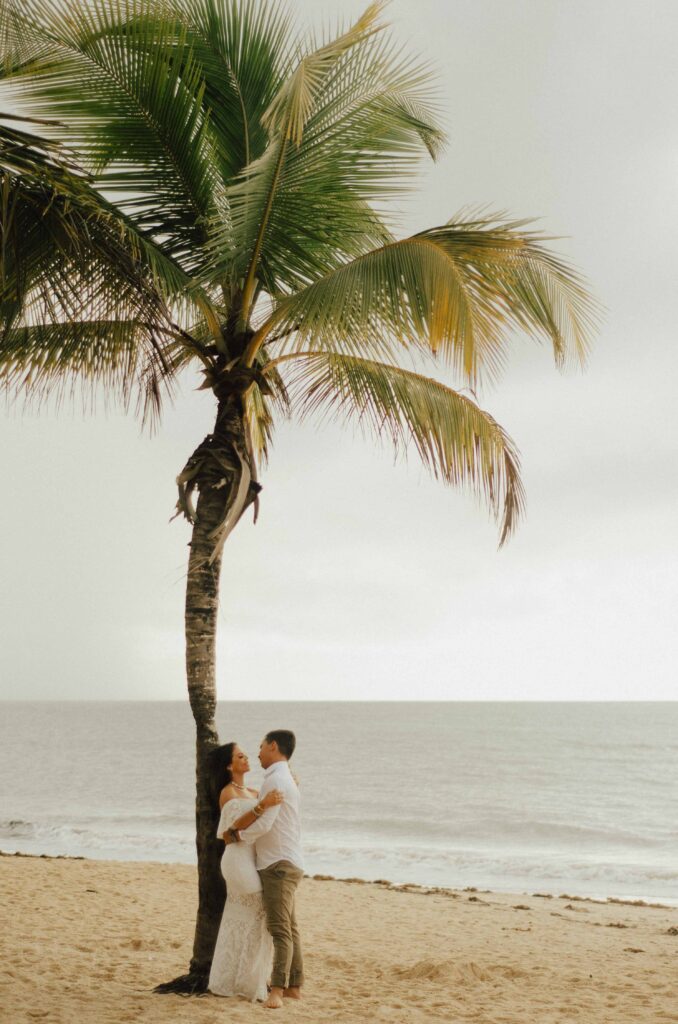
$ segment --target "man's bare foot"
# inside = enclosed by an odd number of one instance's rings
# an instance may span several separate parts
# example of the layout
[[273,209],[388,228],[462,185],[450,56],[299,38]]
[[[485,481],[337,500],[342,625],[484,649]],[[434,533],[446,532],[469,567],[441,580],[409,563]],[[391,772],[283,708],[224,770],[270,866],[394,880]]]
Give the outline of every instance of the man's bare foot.
[[262,1004],[267,1008],[277,1009],[283,1007],[283,988],[271,987],[267,1000]]
[[300,1000],[302,997],[301,990],[299,986],[292,986],[283,990],[283,996],[289,998]]

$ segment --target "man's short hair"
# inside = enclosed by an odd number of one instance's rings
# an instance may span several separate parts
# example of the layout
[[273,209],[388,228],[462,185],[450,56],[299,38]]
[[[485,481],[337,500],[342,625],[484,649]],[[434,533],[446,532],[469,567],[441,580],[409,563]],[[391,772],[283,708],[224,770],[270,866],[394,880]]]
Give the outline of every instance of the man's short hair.
[[285,758],[289,760],[294,752],[296,744],[295,734],[291,731],[287,730],[274,730],[266,734],[265,740],[268,744],[275,742],[280,752]]

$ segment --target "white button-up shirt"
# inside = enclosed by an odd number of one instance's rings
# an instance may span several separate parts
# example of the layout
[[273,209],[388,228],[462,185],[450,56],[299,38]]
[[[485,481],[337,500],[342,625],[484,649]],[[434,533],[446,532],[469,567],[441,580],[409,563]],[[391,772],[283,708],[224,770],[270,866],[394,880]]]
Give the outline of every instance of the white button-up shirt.
[[266,809],[253,824],[239,833],[242,842],[249,844],[255,843],[256,865],[258,870],[262,870],[279,861],[288,861],[303,870],[304,866],[301,844],[300,799],[299,789],[292,776],[287,761],[280,761],[272,764],[265,770],[263,783],[259,794],[260,800],[268,791],[279,789],[284,795],[284,803]]

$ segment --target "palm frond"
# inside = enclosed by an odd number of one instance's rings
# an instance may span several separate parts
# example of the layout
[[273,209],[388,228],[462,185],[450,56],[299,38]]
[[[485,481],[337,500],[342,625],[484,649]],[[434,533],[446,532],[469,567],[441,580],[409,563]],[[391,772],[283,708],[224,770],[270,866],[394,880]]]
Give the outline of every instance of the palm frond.
[[49,49],[49,45],[38,35],[26,31],[25,20],[25,9],[23,0],[3,0],[0,4],[0,80],[11,75],[14,71],[29,61],[34,59],[42,53]]
[[29,105],[31,113],[63,121],[61,132],[77,150],[108,193],[119,197],[119,206],[132,215],[138,227],[163,238],[166,251],[190,266],[205,239],[205,220],[220,211],[225,216],[223,186],[217,171],[214,140],[204,99],[205,88],[200,67],[188,45],[185,32],[175,17],[164,15],[153,0],[27,0],[24,19],[26,32],[52,44],[50,50],[16,69],[11,78],[20,100]]
[[[356,46],[372,32],[384,1],[376,0],[347,32],[314,52],[304,55],[263,116],[263,122],[271,136],[271,145],[258,162],[253,175],[250,167],[243,175],[244,188],[233,190],[229,196],[231,216],[229,227],[235,237],[241,236],[240,250],[244,271],[240,318],[240,326],[245,327],[249,321],[257,289],[257,271],[278,188],[284,173],[286,154],[290,140],[298,145],[301,141],[304,127],[319,92],[335,65],[347,51]],[[236,199],[239,195],[242,200],[240,226],[236,226]],[[228,259],[232,264],[235,253],[228,252]]]
[[[198,287],[184,269],[97,191],[69,152],[57,143],[1,122],[12,119],[0,113],[0,173],[3,182],[2,203],[2,224],[4,243],[0,256],[0,278],[4,283],[5,299],[12,293],[18,302],[29,289],[39,287],[42,275],[48,288],[50,268],[54,264],[58,278],[66,283],[75,263],[80,263],[80,272],[100,270],[100,283],[112,303],[109,314],[132,294],[147,308],[173,304],[183,310],[199,310],[209,319],[215,319],[210,296]],[[84,289],[81,294],[79,319],[83,319],[82,311],[93,294]]]
[[274,135],[266,152],[249,166],[227,192],[232,218],[227,227],[218,223],[211,232],[212,274],[240,276],[253,266],[252,255],[258,245],[257,277],[265,289],[273,295],[297,290],[348,260],[392,240],[378,205],[409,188],[423,151],[437,155],[443,140],[432,98],[431,72],[425,65],[404,59],[387,35],[370,35],[341,55],[318,89],[299,144],[287,143],[281,134]]
[[378,20],[385,5],[384,0],[377,0],[369,5],[357,21],[343,34],[312,52],[303,56],[296,68],[281,88],[261,118],[271,134],[300,144],[306,124],[315,107],[322,88],[344,54],[379,30]]
[[382,247],[344,265],[308,287],[282,299],[251,342],[248,358],[270,337],[278,337],[275,352],[290,352],[311,348],[394,360],[402,347],[422,347],[440,355],[474,383],[482,369],[493,374],[501,367],[510,331],[520,328],[551,342],[558,364],[569,355],[583,362],[590,335],[596,323],[597,308],[578,273],[544,246],[543,235],[523,230],[523,222],[489,220],[455,221]]
[[137,394],[137,408],[144,421],[155,422],[159,416],[162,393],[172,395],[174,368],[170,368],[163,353],[162,340],[137,320],[104,320],[62,323],[39,323],[10,329],[0,333],[0,386],[10,398],[22,397],[28,404],[41,404],[48,400],[55,402],[57,407],[67,398],[74,398],[79,392],[84,407],[94,408],[97,396],[119,402],[128,410],[133,394]]
[[500,546],[513,531],[524,508],[524,494],[519,475],[519,461],[513,443],[492,417],[481,409],[469,398],[434,380],[392,365],[334,353],[310,353],[287,357],[284,374],[294,410],[303,416],[313,413],[324,413],[355,421],[366,431],[377,437],[387,436],[399,454],[413,446],[425,467],[449,485],[467,487],[486,501],[500,523]]
[[174,14],[186,33],[186,43],[200,68],[205,86],[204,103],[210,112],[210,120],[217,143],[223,181],[232,181],[244,168],[263,154],[268,142],[268,134],[262,122],[263,116],[290,70],[292,51],[292,19],[281,4],[264,0],[166,0],[165,7]]
[[187,274],[130,225],[126,218],[95,191],[63,147],[16,127],[5,125],[0,117],[0,377],[8,394],[24,393],[29,400],[60,399],[67,389],[67,377],[78,381],[83,397],[94,394],[101,384],[127,407],[131,393],[136,389],[144,421],[158,418],[162,393],[171,394],[173,379],[181,365],[201,352],[199,343],[172,321],[169,303],[207,315],[210,308],[207,297],[196,292]]

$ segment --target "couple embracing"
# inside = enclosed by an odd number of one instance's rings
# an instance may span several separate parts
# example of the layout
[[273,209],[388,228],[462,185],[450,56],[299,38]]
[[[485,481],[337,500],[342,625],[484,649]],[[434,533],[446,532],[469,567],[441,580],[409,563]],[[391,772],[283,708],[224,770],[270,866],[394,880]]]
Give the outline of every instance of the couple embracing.
[[245,776],[250,767],[247,755],[233,742],[220,747],[213,754],[215,792],[219,794],[220,817],[217,834],[227,844],[222,859],[222,871],[227,885],[227,899],[215,948],[208,986],[210,992],[223,996],[243,996],[253,1001],[260,1000],[270,1009],[282,1008],[284,997],[299,998],[303,977],[303,961],[295,914],[295,892],[303,873],[301,842],[299,790],[288,764],[296,745],[295,735],[286,729],[268,732],[260,746],[259,760],[264,771],[264,780],[259,793],[245,785]]

